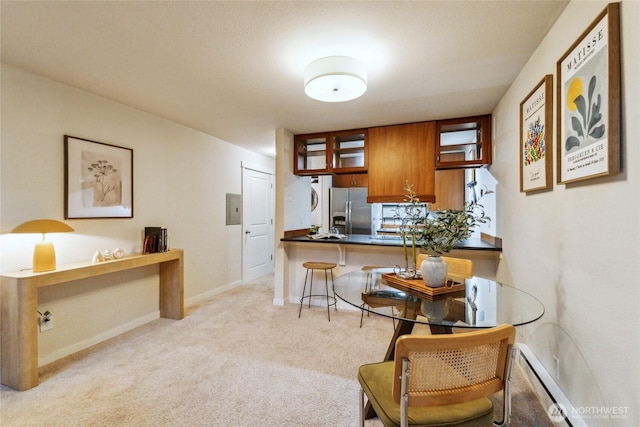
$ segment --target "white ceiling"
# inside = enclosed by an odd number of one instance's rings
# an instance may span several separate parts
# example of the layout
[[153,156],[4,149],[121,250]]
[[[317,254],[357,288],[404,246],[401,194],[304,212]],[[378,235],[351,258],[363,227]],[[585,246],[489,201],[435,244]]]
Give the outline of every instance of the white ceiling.
[[[568,2],[564,1],[430,1],[340,2],[282,1],[278,2],[208,1],[127,1],[117,2],[1,1],[1,61],[199,130],[226,141],[271,156],[275,154],[275,128],[285,128],[297,133],[345,129],[483,114],[491,112]],[[369,89],[361,98],[345,103],[324,103],[306,98],[303,88],[304,66],[316,59],[336,55],[354,56],[367,66]]]

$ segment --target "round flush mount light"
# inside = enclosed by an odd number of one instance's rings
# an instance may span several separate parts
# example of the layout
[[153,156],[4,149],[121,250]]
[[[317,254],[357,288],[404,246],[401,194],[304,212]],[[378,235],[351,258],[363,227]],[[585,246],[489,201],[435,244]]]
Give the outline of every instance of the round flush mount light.
[[319,59],[311,63],[306,67],[304,75],[304,81],[305,93],[310,97],[317,100],[325,102],[343,102],[358,98],[367,90],[367,77],[365,68],[363,64],[354,58],[343,56],[333,56]]

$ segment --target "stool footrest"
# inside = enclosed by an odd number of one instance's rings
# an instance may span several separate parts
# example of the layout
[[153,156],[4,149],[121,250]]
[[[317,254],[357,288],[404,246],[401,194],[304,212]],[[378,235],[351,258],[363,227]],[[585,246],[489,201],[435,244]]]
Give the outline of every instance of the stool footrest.
[[[330,295],[327,297],[326,295],[322,294],[315,294],[313,295],[306,295],[302,297],[301,297],[300,301],[301,303],[306,299],[308,299],[314,297],[319,298],[323,298],[325,301],[328,297],[328,299],[334,301],[329,304],[329,306],[337,305],[337,301],[335,297]],[[319,306],[326,306],[321,304],[320,304]]]

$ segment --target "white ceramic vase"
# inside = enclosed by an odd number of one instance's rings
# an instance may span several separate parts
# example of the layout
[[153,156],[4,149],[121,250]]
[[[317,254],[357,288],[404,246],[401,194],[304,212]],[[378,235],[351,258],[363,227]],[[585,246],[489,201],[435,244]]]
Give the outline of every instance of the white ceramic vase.
[[447,274],[447,265],[440,256],[428,256],[421,264],[422,277],[427,286],[434,288],[441,287],[445,285]]

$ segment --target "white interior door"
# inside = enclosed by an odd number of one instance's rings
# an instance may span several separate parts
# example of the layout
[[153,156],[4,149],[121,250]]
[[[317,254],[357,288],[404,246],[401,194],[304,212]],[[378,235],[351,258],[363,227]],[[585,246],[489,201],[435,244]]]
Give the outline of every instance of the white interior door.
[[247,168],[243,168],[243,279],[245,283],[273,272],[273,216],[272,212],[273,188],[273,179],[272,175]]

